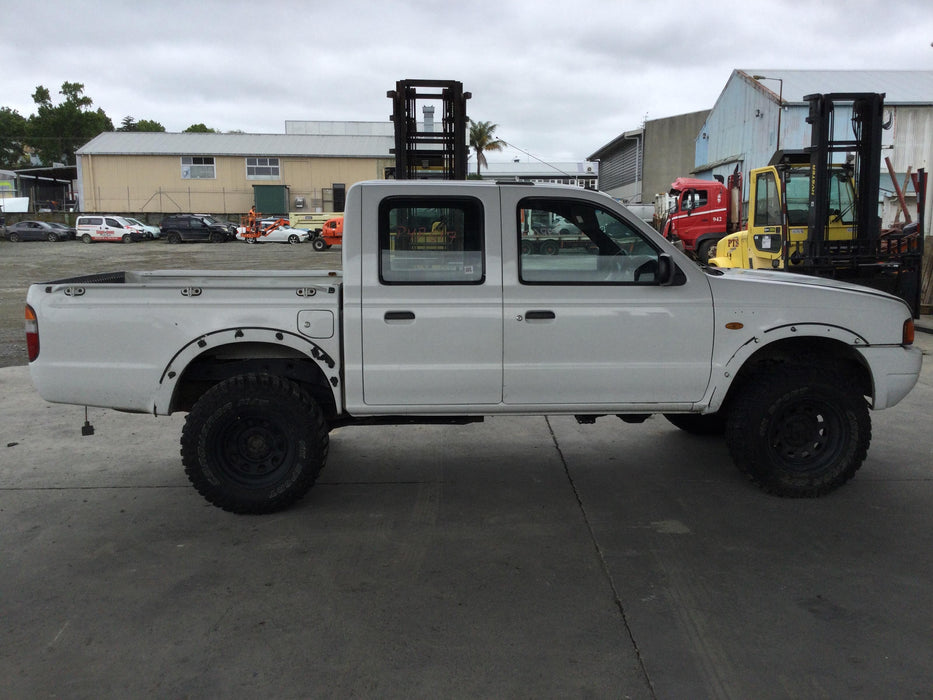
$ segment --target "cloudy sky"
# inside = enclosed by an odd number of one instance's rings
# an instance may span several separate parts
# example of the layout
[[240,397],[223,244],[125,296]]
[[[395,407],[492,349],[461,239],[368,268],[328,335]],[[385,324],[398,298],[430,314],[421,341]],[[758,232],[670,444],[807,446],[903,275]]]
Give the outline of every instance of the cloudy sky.
[[150,1],[0,0],[3,31],[0,104],[28,117],[36,109],[31,97],[37,85],[48,87],[56,104],[63,81],[84,83],[86,93],[118,126],[125,116],[158,121],[173,132],[198,122],[220,131],[283,133],[285,120],[387,121],[392,106],[385,93],[403,78],[459,80],[473,96],[467,107],[471,119],[498,123],[497,135],[520,149],[491,155],[492,162],[532,156],[551,161],[581,160],[624,131],[639,127],[643,121],[712,107],[733,68],[933,70],[933,3],[929,0],[794,0],[694,2],[637,0],[339,0],[154,0]]

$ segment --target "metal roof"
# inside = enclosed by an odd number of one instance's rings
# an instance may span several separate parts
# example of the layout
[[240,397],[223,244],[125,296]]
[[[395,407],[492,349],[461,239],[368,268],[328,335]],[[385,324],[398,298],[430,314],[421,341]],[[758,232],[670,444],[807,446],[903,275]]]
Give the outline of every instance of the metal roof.
[[[503,178],[514,177],[521,178],[544,177],[557,178],[561,177],[596,176],[598,169],[598,163],[577,161],[569,162],[532,162],[528,161],[514,162],[496,162],[490,161],[487,166],[482,169],[482,175],[486,178]],[[471,172],[475,173],[475,161],[472,161],[472,168]]]
[[804,103],[804,95],[820,93],[869,92],[885,93],[885,105],[909,104],[933,105],[933,71],[912,70],[800,70],[766,69],[738,69],[732,74],[748,79],[756,75],[768,77],[758,82],[776,95],[781,87],[783,101]]
[[170,155],[320,157],[365,158],[391,158],[389,150],[395,146],[393,136],[376,135],[292,134],[241,134],[142,132],[106,132],[99,135],[76,151],[77,155]]

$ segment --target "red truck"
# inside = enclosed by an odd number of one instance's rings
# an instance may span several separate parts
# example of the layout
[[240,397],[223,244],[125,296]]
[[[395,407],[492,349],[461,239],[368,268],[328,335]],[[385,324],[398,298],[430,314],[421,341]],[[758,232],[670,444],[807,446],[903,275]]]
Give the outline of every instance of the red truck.
[[670,208],[662,223],[661,230],[664,237],[674,242],[680,240],[685,251],[704,263],[715,255],[716,244],[721,238],[741,228],[742,216],[742,174],[736,170],[728,179],[727,184],[720,180],[704,180],[693,178],[676,178],[672,184],[669,193]]

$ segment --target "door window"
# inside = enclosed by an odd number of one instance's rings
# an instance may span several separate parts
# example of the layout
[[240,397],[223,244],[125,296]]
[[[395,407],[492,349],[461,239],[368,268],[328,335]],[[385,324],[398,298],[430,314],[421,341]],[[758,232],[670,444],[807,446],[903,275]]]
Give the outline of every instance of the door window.
[[781,226],[781,211],[778,187],[773,172],[768,172],[757,174],[756,181],[756,187],[754,227]]
[[525,284],[657,284],[659,252],[642,233],[626,221],[589,202],[535,197],[521,200],[518,205],[518,220],[520,259],[520,281]]

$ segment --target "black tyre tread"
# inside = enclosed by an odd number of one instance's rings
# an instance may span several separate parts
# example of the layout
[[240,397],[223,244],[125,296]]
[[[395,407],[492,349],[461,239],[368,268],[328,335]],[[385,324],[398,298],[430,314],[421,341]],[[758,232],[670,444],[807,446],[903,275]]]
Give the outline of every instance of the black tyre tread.
[[[731,457],[738,468],[754,483],[766,492],[783,497],[817,497],[831,492],[852,478],[865,460],[871,439],[871,422],[866,401],[855,388],[856,383],[849,375],[825,363],[809,364],[801,366],[776,363],[760,369],[749,377],[731,404],[726,423],[726,440]],[[772,463],[763,447],[768,427],[768,418],[779,403],[812,396],[823,397],[838,404],[842,409],[844,428],[848,435],[841,460],[815,474],[794,473]]]
[[[198,492],[213,504],[227,511],[242,514],[258,514],[279,511],[299,501],[314,484],[326,461],[329,448],[328,428],[318,404],[295,382],[272,375],[260,374],[245,374],[228,379],[215,385],[202,396],[187,415],[181,438],[181,454],[186,474]],[[203,435],[216,413],[222,414],[233,406],[245,408],[258,402],[268,404],[299,420],[290,427],[300,429],[304,456],[299,475],[285,489],[276,484],[271,488],[250,489],[224,482],[223,477],[204,457]]]

